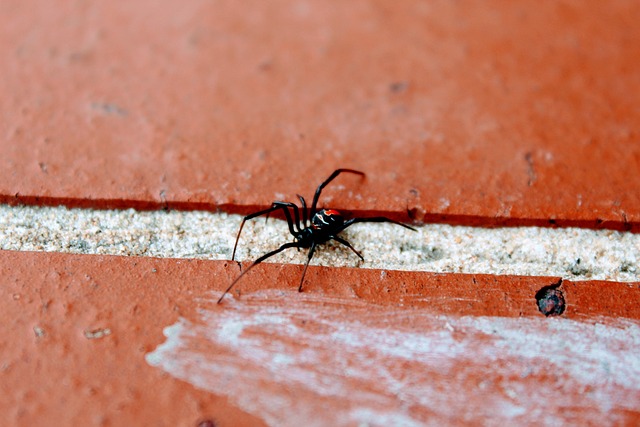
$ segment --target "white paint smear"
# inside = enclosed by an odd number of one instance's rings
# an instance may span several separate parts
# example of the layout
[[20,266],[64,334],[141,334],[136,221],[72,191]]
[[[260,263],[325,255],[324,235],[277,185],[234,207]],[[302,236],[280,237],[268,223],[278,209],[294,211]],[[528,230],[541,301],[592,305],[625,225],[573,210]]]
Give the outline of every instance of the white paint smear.
[[559,318],[507,318],[435,315],[426,311],[379,306],[295,292],[267,291],[244,296],[239,303],[229,294],[222,305],[202,309],[197,319],[182,319],[165,329],[166,341],[146,357],[148,363],[200,388],[229,398],[231,402],[273,426],[379,425],[410,426],[467,423],[494,425],[564,425],[589,420],[596,425],[623,423],[625,410],[637,411],[640,405],[640,324],[636,321],[605,319],[600,323],[585,323]]
[[[331,244],[321,247],[314,257],[312,264],[338,267],[347,266],[393,270],[532,276],[556,276],[571,280],[606,280],[631,282],[640,281],[640,234],[572,228],[558,229],[532,227],[488,228],[427,224],[412,232],[393,224],[356,224],[342,234],[366,257],[363,263],[346,248]],[[199,212],[68,209],[61,207],[13,207],[0,204],[0,250],[47,251],[90,254],[229,260],[242,216]],[[247,222],[238,249],[237,260],[252,260],[292,239],[285,221],[271,220],[267,223],[261,218]],[[269,262],[305,263],[305,252],[291,249],[271,258]]]

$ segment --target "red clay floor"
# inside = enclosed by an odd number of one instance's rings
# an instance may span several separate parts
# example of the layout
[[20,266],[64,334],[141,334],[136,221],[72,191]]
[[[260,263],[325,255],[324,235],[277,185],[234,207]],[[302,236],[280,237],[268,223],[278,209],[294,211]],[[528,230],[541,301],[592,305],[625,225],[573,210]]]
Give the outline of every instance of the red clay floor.
[[[366,184],[351,192],[338,185],[325,192],[333,207],[359,215],[385,215],[402,221],[494,226],[588,227],[640,232],[640,44],[640,3],[635,1],[473,2],[296,1],[74,2],[41,3],[30,0],[2,4],[0,35],[0,202],[6,204],[62,205],[83,208],[192,209],[245,213],[268,206],[275,199],[295,200],[296,192],[309,192],[337,166],[367,171]],[[237,264],[226,262],[0,251],[0,409],[2,425],[272,425],[573,424],[636,425],[640,423],[640,283],[558,281],[557,277],[484,276],[318,267],[309,267],[307,293],[291,292],[300,266],[268,264],[254,270],[251,282],[219,306],[211,302],[237,274]]]

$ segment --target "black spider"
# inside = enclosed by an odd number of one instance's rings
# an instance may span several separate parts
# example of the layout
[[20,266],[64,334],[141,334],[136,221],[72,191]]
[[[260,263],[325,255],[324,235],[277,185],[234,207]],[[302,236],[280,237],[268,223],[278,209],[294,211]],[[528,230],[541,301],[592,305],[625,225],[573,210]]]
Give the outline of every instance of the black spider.
[[[317,203],[323,189],[340,174],[344,172],[365,176],[363,172],[350,169],[337,169],[323,182],[317,187],[309,213],[303,196],[297,195],[302,207],[290,202],[274,201],[270,208],[245,216],[238,232],[232,255],[234,261],[237,246],[241,232],[246,221],[261,215],[267,215],[277,210],[282,210],[287,221],[290,233],[294,236],[294,241],[282,245],[277,249],[267,253],[258,258],[229,285],[217,302],[220,303],[224,297],[242,277],[258,264],[272,256],[277,254],[288,248],[309,248],[308,257],[304,267],[298,290],[302,292],[302,287],[307,268],[317,246],[330,240],[334,240],[352,250],[360,259],[364,260],[361,254],[347,241],[337,235],[348,227],[356,223],[367,222],[387,222],[396,224],[411,230],[417,231],[412,227],[385,217],[354,218],[346,220],[340,212],[330,209],[323,209],[316,211]],[[293,220],[291,215],[293,211]]]

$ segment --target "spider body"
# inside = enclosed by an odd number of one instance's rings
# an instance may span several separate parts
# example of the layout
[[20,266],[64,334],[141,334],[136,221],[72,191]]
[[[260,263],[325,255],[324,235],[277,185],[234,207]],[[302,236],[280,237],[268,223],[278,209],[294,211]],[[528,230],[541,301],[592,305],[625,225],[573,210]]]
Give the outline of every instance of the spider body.
[[319,244],[324,243],[332,239],[334,235],[341,231],[340,227],[344,224],[344,218],[341,213],[335,210],[325,210],[323,209],[315,214],[311,220],[310,225],[303,229],[294,236],[294,240],[298,243],[300,248],[309,248],[315,244]]
[[323,209],[315,214],[311,222],[311,227],[315,230],[319,230],[335,228],[341,226],[344,222],[344,218],[341,213],[335,210],[331,209],[327,210]]
[[351,225],[361,222],[389,222],[406,228],[415,231],[415,229],[405,224],[383,217],[354,218],[346,219],[339,211],[332,209],[316,209],[319,197],[325,186],[342,173],[350,173],[365,177],[363,172],[350,169],[337,169],[323,182],[319,185],[315,192],[311,208],[307,210],[306,200],[301,196],[297,195],[302,207],[290,202],[274,201],[270,208],[253,213],[244,217],[238,232],[231,259],[235,261],[235,255],[239,239],[245,222],[250,219],[263,215],[268,215],[272,212],[282,210],[286,219],[290,233],[293,237],[293,241],[285,243],[278,248],[259,257],[230,284],[218,300],[219,304],[224,297],[242,277],[254,267],[270,257],[289,248],[299,248],[309,249],[307,260],[304,267],[298,290],[302,292],[302,287],[307,268],[313,256],[318,245],[334,240],[348,248],[357,255],[360,259],[364,260],[361,254],[347,241],[337,235]]

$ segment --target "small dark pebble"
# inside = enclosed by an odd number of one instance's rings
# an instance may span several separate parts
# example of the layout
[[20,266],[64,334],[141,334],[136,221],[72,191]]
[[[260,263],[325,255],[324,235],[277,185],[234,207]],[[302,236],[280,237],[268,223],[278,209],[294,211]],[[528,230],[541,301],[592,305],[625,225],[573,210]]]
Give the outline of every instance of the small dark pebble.
[[565,310],[565,301],[563,292],[559,288],[562,282],[561,280],[557,283],[549,286],[546,286],[539,290],[535,295],[539,311],[546,316],[557,316],[563,314]]

